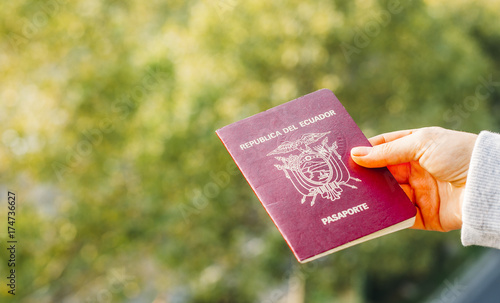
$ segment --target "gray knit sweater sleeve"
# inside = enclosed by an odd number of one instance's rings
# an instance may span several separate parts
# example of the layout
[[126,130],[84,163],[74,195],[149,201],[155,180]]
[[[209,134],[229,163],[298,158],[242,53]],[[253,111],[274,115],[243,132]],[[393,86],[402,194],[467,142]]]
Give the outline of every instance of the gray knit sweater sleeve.
[[500,249],[500,134],[483,131],[479,135],[476,141],[471,160],[465,190],[465,194],[462,209],[462,215],[463,223],[461,237],[463,246],[474,245],[486,246]]

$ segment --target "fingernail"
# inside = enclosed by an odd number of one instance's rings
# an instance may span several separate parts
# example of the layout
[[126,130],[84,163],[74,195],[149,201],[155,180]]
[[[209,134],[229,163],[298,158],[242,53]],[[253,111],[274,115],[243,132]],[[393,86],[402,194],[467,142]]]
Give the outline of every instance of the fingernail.
[[373,147],[368,147],[362,146],[360,147],[356,147],[352,148],[351,153],[352,156],[360,157],[368,155],[371,152],[372,148]]

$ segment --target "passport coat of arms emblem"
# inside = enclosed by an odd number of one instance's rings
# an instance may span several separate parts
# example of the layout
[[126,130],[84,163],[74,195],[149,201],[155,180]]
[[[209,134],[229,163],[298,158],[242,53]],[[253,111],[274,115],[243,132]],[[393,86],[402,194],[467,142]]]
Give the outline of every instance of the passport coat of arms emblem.
[[[300,139],[290,142],[288,141],[283,143],[266,155],[269,156],[283,154],[288,154],[288,156],[274,156],[283,164],[275,164],[274,166],[285,173],[286,177],[290,180],[299,193],[303,195],[301,203],[305,203],[308,198],[311,196],[310,205],[313,206],[318,195],[325,199],[332,201],[339,199],[343,191],[342,185],[355,189],[358,187],[349,183],[351,180],[361,182],[361,180],[351,176],[338,151],[337,140],[332,145],[328,145],[328,137],[325,136],[331,132],[324,133],[310,133],[302,135]],[[313,145],[317,142],[323,138],[321,144]]]

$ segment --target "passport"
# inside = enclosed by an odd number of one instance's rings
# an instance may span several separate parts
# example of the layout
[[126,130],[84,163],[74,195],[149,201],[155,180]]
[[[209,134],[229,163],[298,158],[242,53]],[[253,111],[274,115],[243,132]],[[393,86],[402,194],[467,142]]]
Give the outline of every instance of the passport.
[[387,168],[364,168],[353,162],[350,156],[350,149],[357,146],[372,146],[335,95],[329,89],[322,89],[226,126],[215,131],[296,257],[299,262],[304,263],[368,240],[413,226],[417,210]]

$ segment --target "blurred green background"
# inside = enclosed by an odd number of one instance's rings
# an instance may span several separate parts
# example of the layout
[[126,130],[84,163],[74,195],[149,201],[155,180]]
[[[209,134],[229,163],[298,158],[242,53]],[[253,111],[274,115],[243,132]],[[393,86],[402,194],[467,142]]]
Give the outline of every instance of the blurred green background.
[[[350,248],[306,265],[299,265],[215,134],[215,129],[321,88],[332,89],[368,137],[386,131],[434,125],[472,132],[500,129],[500,1],[367,0],[263,1],[212,0],[38,1],[23,0],[2,3],[0,14],[0,184],[1,192],[0,223],[0,302],[193,302],[420,302],[441,286],[451,274],[484,251],[480,248],[462,248],[459,232],[441,233],[406,230]],[[17,286],[15,298],[7,294],[7,190],[17,193]]]

